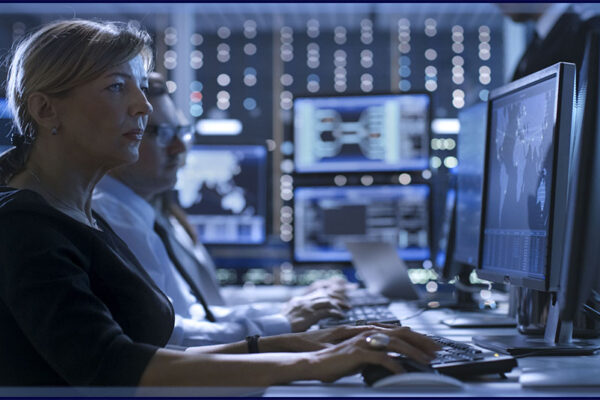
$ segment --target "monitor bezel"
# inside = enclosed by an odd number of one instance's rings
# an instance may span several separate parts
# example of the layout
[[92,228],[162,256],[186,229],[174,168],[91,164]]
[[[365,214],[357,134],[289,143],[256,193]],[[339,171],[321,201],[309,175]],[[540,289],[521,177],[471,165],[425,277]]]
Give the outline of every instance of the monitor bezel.
[[[433,267],[438,275],[438,280],[444,282],[452,280],[458,275],[459,269],[454,258],[456,233],[455,235],[456,223],[457,192],[456,185],[449,185],[446,191],[442,223],[440,236],[435,239],[435,243],[430,244]],[[444,250],[444,262],[438,265],[438,254],[441,250],[440,241],[445,237],[446,242]],[[450,205],[447,203],[451,201]]]
[[[358,173],[396,173],[422,171],[426,170],[430,168],[431,150],[430,145],[432,136],[433,100],[432,94],[426,91],[407,91],[405,92],[395,92],[343,93],[329,94],[321,93],[313,95],[302,95],[294,98],[291,110],[292,119],[291,128],[292,126],[291,139],[294,146],[294,156],[292,157],[294,164],[294,169],[293,174],[298,176],[311,175],[351,174]],[[296,110],[296,103],[298,100],[309,99],[345,98],[354,97],[366,97],[389,96],[401,97],[411,95],[424,95],[428,97],[428,101],[426,139],[426,155],[428,163],[427,168],[417,169],[411,169],[392,167],[388,169],[373,169],[367,168],[360,171],[339,170],[331,171],[314,171],[298,170],[296,164],[296,126],[295,122]]]
[[[574,64],[561,62],[515,81],[494,90],[490,94],[487,110],[485,159],[482,199],[482,213],[480,229],[480,240],[477,273],[480,278],[499,283],[506,283],[546,292],[557,292],[559,284],[564,244],[564,228],[566,224],[566,199],[567,191],[558,188],[567,188],[570,151],[570,141],[575,92],[575,81],[576,69]],[[555,103],[557,120],[553,130],[553,146],[554,156],[552,170],[552,180],[551,201],[549,213],[546,265],[544,269],[544,279],[529,277],[517,277],[482,268],[485,243],[485,232],[487,208],[491,144],[492,105],[494,101],[552,78],[556,76],[556,92]]]

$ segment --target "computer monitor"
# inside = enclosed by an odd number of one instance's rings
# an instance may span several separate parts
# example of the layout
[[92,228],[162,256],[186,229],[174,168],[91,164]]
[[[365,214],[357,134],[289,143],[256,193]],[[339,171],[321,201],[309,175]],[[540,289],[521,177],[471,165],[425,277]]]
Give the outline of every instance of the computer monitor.
[[444,211],[442,215],[440,237],[436,239],[436,243],[432,248],[435,255],[434,265],[441,280],[449,280],[453,278],[449,273],[452,269],[453,260],[453,256],[455,249],[455,228],[456,206],[456,190],[451,187],[447,191],[445,201]]
[[483,179],[487,108],[487,103],[477,103],[459,112],[460,131],[458,136],[457,153],[458,162],[457,173],[456,230],[454,258],[456,266],[455,271],[447,271],[446,275],[457,275],[461,265],[468,269],[473,269],[477,267],[478,263],[481,214],[481,203]]
[[0,154],[6,150],[11,147],[10,136],[13,127],[13,123],[12,116],[8,108],[7,100],[4,98],[0,98]]
[[294,121],[295,169],[297,173],[320,173],[378,171],[423,170],[429,167],[430,96],[423,93],[405,93],[399,94],[299,98],[294,99]]
[[266,150],[263,146],[249,145],[231,145],[227,146],[207,145],[193,145],[188,152],[185,166],[179,170],[176,188],[179,202],[188,214],[190,223],[196,227],[200,241],[209,244],[256,244],[265,242],[266,192]]
[[[458,166],[451,177],[454,184],[448,192],[446,204],[446,216],[444,220],[444,225],[447,235],[442,239],[446,245],[446,255],[443,259],[443,264],[439,258],[436,264],[438,271],[439,280],[455,282],[454,301],[443,306],[463,310],[478,310],[481,306],[474,300],[474,293],[482,288],[471,284],[470,275],[475,266],[478,253],[479,227],[481,208],[481,191],[483,176],[483,157],[485,141],[485,124],[487,108],[486,103],[478,103],[459,112],[459,120],[460,126],[457,149]],[[481,325],[477,320],[469,321],[469,326]],[[446,323],[454,327],[453,322]],[[462,318],[461,324],[466,323]]]
[[481,255],[479,260],[478,275],[485,279],[513,284],[543,291],[557,291],[563,251],[567,184],[571,128],[574,95],[575,65],[560,63],[495,90],[490,94],[487,130],[485,180],[482,203]]
[[428,204],[430,191],[428,185],[414,184],[416,185],[323,187],[297,187],[294,192],[294,260],[300,262],[350,262],[351,256],[346,247],[346,242],[369,241],[389,242],[397,244],[399,256],[406,261],[417,261],[421,262],[430,258],[428,230]]
[[579,74],[580,80],[578,86],[576,112],[572,145],[572,161],[570,167],[567,216],[568,221],[566,233],[561,284],[558,300],[560,315],[559,340],[568,342],[572,335],[573,323],[582,306],[588,299],[592,290],[598,290],[598,260],[600,260],[600,236],[597,231],[600,224],[600,144],[600,93],[598,85],[600,81],[600,32],[592,31],[587,38],[586,49]]
[[[477,103],[462,110],[458,115],[460,124],[457,149],[458,166],[455,170],[456,174],[452,177],[455,182],[455,196],[452,189],[447,194],[445,228],[448,232],[445,239],[446,256],[441,263],[441,256],[437,264],[439,280],[452,282],[454,286],[453,301],[440,304],[444,307],[466,311],[483,311],[496,308],[496,302],[489,299],[477,299],[475,295],[483,289],[489,289],[490,285],[483,282],[473,282],[472,272],[477,266],[479,248],[479,234],[481,215],[481,203],[483,180],[487,103]],[[498,313],[488,313],[484,314],[478,313],[470,315],[464,314],[442,320],[444,324],[453,328],[512,327],[516,325],[515,319]]]
[[[460,264],[455,261],[456,245],[456,218],[457,214],[456,193],[455,185],[451,184],[446,194],[444,211],[439,222],[441,228],[440,236],[435,239],[434,247],[432,246],[435,255],[434,264],[438,277],[438,281],[451,283],[455,284],[452,299],[443,299],[441,298],[436,300],[436,308],[448,308],[466,311],[472,311],[480,309],[479,304],[473,299],[473,293],[479,290],[472,286],[469,279],[472,268],[461,268]],[[468,326],[480,325],[471,321]],[[455,324],[443,322],[453,327]],[[454,175],[450,178],[456,178]],[[451,179],[452,182],[457,179]],[[463,319],[461,323],[464,324]]]
[[[564,253],[565,229],[569,225],[566,217],[570,146],[575,89],[575,64],[559,63],[490,92],[485,160],[485,174],[482,204],[481,241],[478,274],[482,278],[553,293],[558,292]],[[590,347],[543,338],[526,337],[515,332],[512,336],[476,336],[472,338],[476,344],[496,351],[514,354],[590,354]]]

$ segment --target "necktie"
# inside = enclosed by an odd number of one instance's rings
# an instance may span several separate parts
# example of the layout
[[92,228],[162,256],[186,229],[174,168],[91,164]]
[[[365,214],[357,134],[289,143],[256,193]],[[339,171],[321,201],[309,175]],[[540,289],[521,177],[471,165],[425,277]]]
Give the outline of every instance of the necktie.
[[534,30],[533,36],[521,58],[518,64],[512,79],[515,80],[536,71],[534,65],[539,62],[541,57],[543,60],[543,56],[539,54],[540,49],[542,46],[542,40]]
[[216,320],[198,287],[188,273],[185,267],[180,262],[175,253],[174,248],[176,245],[176,239],[169,235],[167,228],[165,227],[157,220],[154,225],[154,229],[161,239],[166,249],[170,259],[178,271],[190,287],[193,294],[202,305],[205,311],[207,321],[215,322]]

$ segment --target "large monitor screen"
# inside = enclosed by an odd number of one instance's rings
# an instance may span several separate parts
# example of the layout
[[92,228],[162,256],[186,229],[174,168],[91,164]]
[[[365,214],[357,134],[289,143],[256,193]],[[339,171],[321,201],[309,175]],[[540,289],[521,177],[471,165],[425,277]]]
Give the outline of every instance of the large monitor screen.
[[[565,242],[570,236],[565,234],[575,217],[567,218],[568,204],[573,201],[574,191],[567,195],[569,183],[573,189],[573,176],[569,176],[569,166],[575,86],[575,64],[559,63],[494,91],[490,95],[490,106],[486,148],[486,178],[484,182],[482,253],[480,259],[481,275],[490,275],[495,280],[501,279],[531,289],[565,294],[564,283],[560,276],[564,257],[569,254]],[[523,299],[527,315],[540,314],[533,316],[546,324],[544,337],[527,337],[520,335],[473,336],[472,340],[476,345],[512,355],[591,355],[599,346],[571,340],[574,329],[573,316],[567,318],[563,308],[563,321],[559,321],[562,298],[554,295],[551,308],[533,308],[528,296]],[[565,266],[564,272],[580,266],[576,264]],[[587,233],[596,236],[597,224]],[[580,327],[593,327],[582,319]],[[578,295],[576,290],[567,294],[572,299]],[[590,108],[590,112],[597,113],[597,108]],[[591,261],[597,267],[597,257]],[[596,78],[592,85],[599,85]]]
[[11,146],[10,137],[13,125],[12,117],[10,112],[8,108],[8,104],[6,98],[0,98],[0,154],[6,150]]
[[188,152],[185,166],[179,170],[176,188],[179,202],[189,215],[189,221],[196,227],[200,240],[204,243],[263,243],[265,238],[266,192],[266,149],[261,146],[209,146],[195,145]]
[[295,164],[296,172],[303,173],[369,171],[419,170],[427,168],[429,161],[430,97],[425,94],[400,94],[398,95],[380,95],[312,98],[297,98],[294,102],[294,124]]
[[478,103],[459,113],[460,130],[458,137],[457,155],[458,159],[457,178],[457,193],[454,260],[475,268],[478,264],[479,241],[481,217],[483,176],[485,146],[487,103]]
[[[482,273],[491,272],[497,276],[503,276],[527,286],[526,280],[546,283],[550,273],[549,250],[553,232],[557,235],[563,234],[561,226],[551,212],[555,206],[564,213],[565,203],[553,204],[555,190],[565,192],[573,100],[574,73],[570,81],[562,84],[570,90],[565,91],[560,85],[559,70],[549,68],[528,80],[515,81],[516,88],[490,100],[486,180],[484,203],[484,218],[481,269]],[[555,240],[552,247],[553,254],[560,258],[559,242]],[[554,174],[562,178],[553,188],[556,178]],[[561,149],[561,157],[557,157],[556,149]],[[561,167],[554,165],[560,159]]]
[[297,261],[306,262],[341,262],[350,261],[351,257],[346,248],[346,243],[364,240],[397,243],[400,258],[409,261],[427,260],[430,256],[428,233],[428,209],[429,187],[425,185],[398,186],[348,187],[303,187],[295,189],[294,198],[294,256]]

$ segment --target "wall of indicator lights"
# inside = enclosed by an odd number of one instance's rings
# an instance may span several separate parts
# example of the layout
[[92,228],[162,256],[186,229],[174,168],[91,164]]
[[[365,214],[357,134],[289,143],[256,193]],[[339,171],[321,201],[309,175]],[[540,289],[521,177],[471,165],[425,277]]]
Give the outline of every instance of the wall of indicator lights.
[[[355,16],[353,24],[330,26],[331,15],[310,14],[298,15],[223,12],[218,15],[223,26],[215,26],[213,15],[203,14],[199,6],[188,27],[176,26],[168,13],[157,16],[147,14],[102,16],[107,18],[139,21],[154,34],[157,49],[156,69],[167,74],[169,91],[175,94],[185,90],[187,104],[179,104],[191,120],[224,119],[239,121],[240,134],[204,136],[201,142],[212,144],[263,144],[269,151],[269,170],[273,174],[268,180],[269,199],[268,233],[284,242],[292,241],[294,172],[292,133],[292,108],[294,98],[298,96],[423,91],[431,93],[433,101],[433,118],[453,119],[464,106],[486,100],[490,89],[504,83],[502,14],[488,14],[482,19],[470,14],[452,14],[443,18],[401,14]],[[56,18],[50,14],[40,17],[20,15],[0,15],[0,48],[4,52],[29,29]],[[456,166],[456,137],[454,133],[433,132],[431,143],[431,168],[442,174]],[[187,69],[190,75],[189,85],[183,86],[174,79],[177,69]],[[178,54],[177,41],[189,41],[190,54]],[[338,174],[333,177],[336,185],[345,185],[349,178]],[[359,180],[364,185],[372,183],[366,175]],[[403,174],[398,183],[411,178]]]

